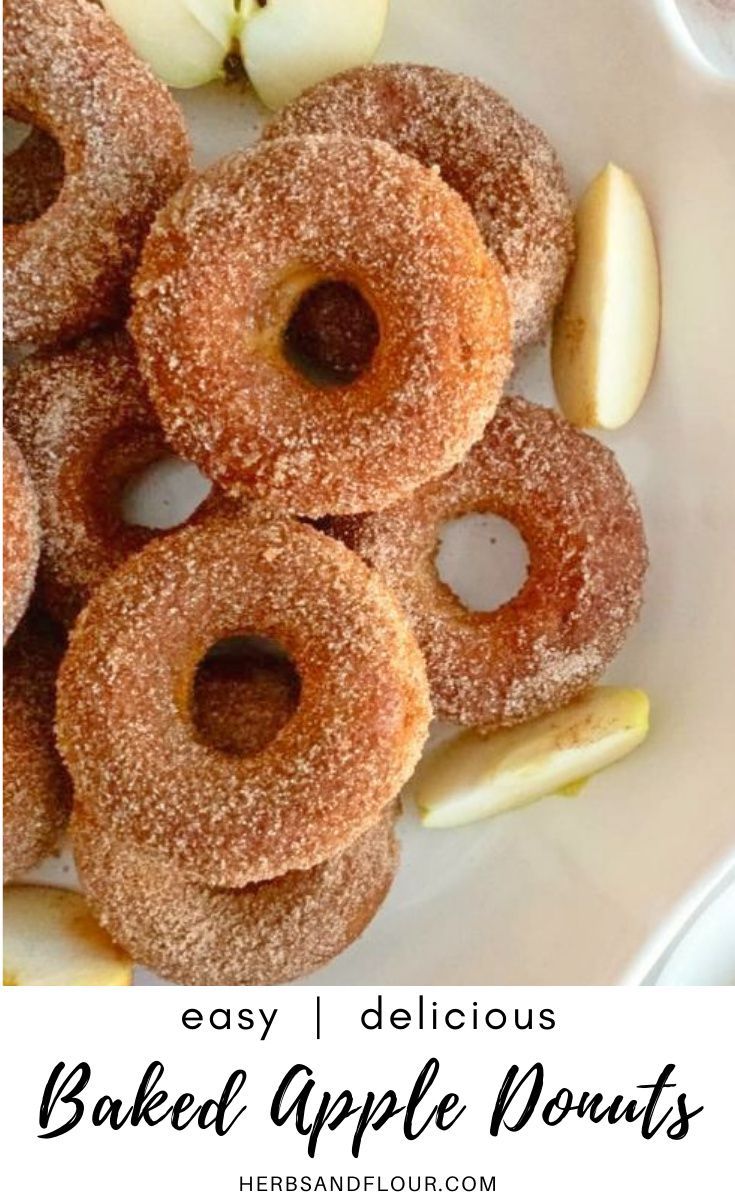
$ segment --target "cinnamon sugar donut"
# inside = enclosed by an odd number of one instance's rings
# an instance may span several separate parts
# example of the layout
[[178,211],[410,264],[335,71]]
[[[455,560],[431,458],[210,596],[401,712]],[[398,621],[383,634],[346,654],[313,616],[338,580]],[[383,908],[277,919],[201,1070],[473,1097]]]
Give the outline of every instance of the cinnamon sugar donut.
[[[212,887],[235,887],[311,867],[340,851],[375,821],[414,769],[427,731],[430,714],[424,663],[406,621],[384,583],[351,552],[327,536],[287,518],[253,519],[213,519],[152,542],[103,581],[76,623],[58,683],[57,737],[80,799],[114,837],[166,854],[186,873]],[[236,756],[206,745],[192,719],[192,686],[196,668],[210,646],[238,634],[256,634],[278,641],[294,663],[302,684],[298,708],[273,741],[253,757]]]
[[[122,501],[129,483],[149,466],[172,456],[138,370],[133,343],[123,331],[95,335],[59,348],[40,351],[8,370],[6,377],[5,412],[7,423],[23,448],[38,495],[43,544],[39,574],[41,595],[48,610],[64,624],[70,624],[97,585],[126,557],[168,529],[129,524],[124,518]],[[211,493],[187,520],[198,521],[240,509],[238,504],[219,493]]]
[[86,0],[6,0],[4,7],[4,107],[8,115],[36,126],[56,140],[63,154],[64,180],[58,195],[49,208],[27,223],[6,227],[4,252],[5,336],[8,341],[42,343],[75,336],[94,325],[123,314],[127,301],[127,287],[143,240],[155,212],[185,179],[189,169],[189,148],[181,114],[165,88],[134,55],[121,31],[100,7]]
[[120,506],[126,483],[144,468],[171,455],[138,370],[133,345],[124,332],[99,335],[66,347],[38,352],[9,371],[6,382],[6,420],[25,456],[39,497],[42,544],[40,580],[44,603],[57,618],[69,624],[97,586],[113,568],[162,531],[125,523]]
[[391,886],[398,864],[398,847],[394,832],[395,814],[392,807],[381,820],[335,857],[306,871],[293,871],[273,881],[235,889],[210,889],[192,880],[161,855],[120,838],[88,820],[85,812],[76,810],[71,828],[77,867],[91,910],[111,935],[137,961],[176,983],[192,985],[263,985],[283,983],[316,970],[350,945],[370,923]]
[[3,872],[6,880],[17,877],[54,850],[67,820],[71,804],[71,785],[55,747],[53,728],[56,676],[62,653],[62,645],[49,628],[37,619],[23,623],[4,653],[3,726],[3,827]]
[[[311,517],[383,507],[455,463],[476,439],[495,409],[510,362],[507,299],[499,270],[486,254],[471,214],[460,198],[431,171],[383,144],[350,137],[284,138],[229,157],[187,184],[160,214],[146,244],[134,287],[136,302],[131,323],[144,375],[170,443],[231,494],[247,493],[294,513]],[[352,382],[330,387],[303,375],[284,353],[284,331],[304,294],[326,281],[350,282],[370,304],[380,328],[379,343],[367,368]]]
[[[567,703],[599,677],[620,648],[639,611],[648,554],[637,500],[610,450],[551,411],[517,397],[504,399],[484,436],[461,465],[408,500],[383,513],[335,522],[332,529],[381,573],[405,609],[424,653],[437,715],[463,724],[492,727],[513,725]],[[526,541],[530,561],[526,583],[512,600],[491,612],[468,611],[437,575],[434,561],[439,529],[445,522],[473,512],[493,513],[513,523]]]
[[478,80],[437,68],[410,64],[382,64],[353,69],[317,84],[288,106],[266,130],[265,138],[323,133],[336,133],[380,139],[429,166],[437,166],[446,182],[456,189],[471,208],[486,244],[503,268],[511,303],[515,349],[543,336],[560,295],[573,252],[573,225],[571,201],[561,165],[546,136],[491,88]]
[[40,541],[38,502],[32,480],[20,449],[12,437],[4,429],[3,434],[3,641],[7,641],[23,615],[32,591],[39,557]]

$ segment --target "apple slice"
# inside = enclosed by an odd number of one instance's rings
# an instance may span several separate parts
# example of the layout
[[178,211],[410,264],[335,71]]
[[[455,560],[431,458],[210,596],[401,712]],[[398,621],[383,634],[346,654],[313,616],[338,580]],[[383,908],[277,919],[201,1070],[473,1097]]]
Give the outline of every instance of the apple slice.
[[304,89],[337,72],[369,62],[375,54],[382,37],[387,15],[388,0],[260,0],[249,0],[240,37],[242,58],[249,77],[261,100],[270,108],[277,109],[294,99]]
[[421,814],[422,824],[429,828],[446,828],[466,824],[527,804],[561,790],[596,773],[629,753],[643,741],[649,728],[649,700],[643,691],[614,687],[596,687],[561,710],[514,728],[484,734],[469,730],[427,755],[408,788]]
[[554,324],[552,347],[552,369],[557,399],[567,419],[576,426],[615,429],[626,423],[636,412],[646,392],[654,367],[660,327],[660,282],[655,240],[646,206],[632,176],[611,163],[591,182],[578,207],[575,218],[577,253]]
[[223,75],[223,63],[237,38],[240,22],[234,0],[102,0],[104,8],[121,27],[136,53],[147,62],[162,81],[174,88],[193,88]]
[[132,982],[132,963],[128,956],[117,948],[92,917],[83,896],[78,893],[54,887],[18,884],[4,888],[4,985],[82,985],[125,986]]

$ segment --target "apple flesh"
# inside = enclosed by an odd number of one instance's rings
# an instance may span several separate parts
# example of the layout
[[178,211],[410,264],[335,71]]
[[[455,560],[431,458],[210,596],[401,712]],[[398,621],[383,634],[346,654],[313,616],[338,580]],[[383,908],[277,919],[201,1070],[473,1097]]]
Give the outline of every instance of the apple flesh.
[[147,62],[162,81],[174,88],[191,88],[199,86],[223,75],[223,64],[237,38],[241,19],[236,11],[235,0],[103,0],[104,7],[113,19],[119,24],[136,53]]
[[425,827],[439,829],[467,824],[529,803],[564,790],[624,757],[643,741],[649,728],[649,701],[644,692],[632,688],[597,687],[557,712],[532,720],[524,725],[487,734],[469,730],[427,755],[408,787]]
[[4,888],[4,985],[81,985],[126,986],[132,982],[132,963],[128,956],[115,945],[93,919],[83,897],[78,893],[53,887],[18,884]]
[[576,211],[576,256],[554,324],[552,344],[552,370],[556,394],[563,413],[576,426],[612,430],[624,425],[636,412],[648,388],[655,361],[660,325],[660,279],[655,240],[647,208],[632,176],[611,163],[591,182]]
[[373,57],[383,36],[389,0],[265,0],[265,4],[251,1],[241,29],[240,40],[242,59],[249,78],[260,98],[269,108],[278,109],[292,100],[306,88],[337,72],[368,63]]

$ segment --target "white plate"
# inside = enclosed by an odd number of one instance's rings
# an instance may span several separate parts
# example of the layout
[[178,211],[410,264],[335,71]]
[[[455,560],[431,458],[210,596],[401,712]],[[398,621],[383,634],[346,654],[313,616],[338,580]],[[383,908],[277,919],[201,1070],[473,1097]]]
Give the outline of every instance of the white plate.
[[[561,153],[576,191],[611,158],[635,175],[650,205],[658,235],[663,270],[664,330],[656,377],[644,407],[630,426],[605,440],[614,447],[642,498],[652,558],[644,617],[608,678],[644,687],[653,697],[653,731],[647,744],[628,760],[592,781],[577,800],[552,798],[522,811],[455,832],[423,832],[409,815],[403,823],[404,863],[397,883],[381,914],[360,942],[313,980],[323,983],[638,983],[735,860],[735,802],[733,788],[735,724],[735,659],[733,645],[735,486],[735,88],[706,64],[671,0],[458,0],[394,0],[381,58],[432,63],[485,78],[546,129]],[[202,164],[255,137],[260,119],[256,105],[234,91],[215,87],[181,95]],[[539,348],[520,363],[515,386],[537,402],[552,402],[546,348]],[[43,868],[46,879],[61,869],[58,864]]]
[[731,873],[708,899],[703,908],[694,914],[643,982],[657,986],[714,985],[735,986],[735,871]]

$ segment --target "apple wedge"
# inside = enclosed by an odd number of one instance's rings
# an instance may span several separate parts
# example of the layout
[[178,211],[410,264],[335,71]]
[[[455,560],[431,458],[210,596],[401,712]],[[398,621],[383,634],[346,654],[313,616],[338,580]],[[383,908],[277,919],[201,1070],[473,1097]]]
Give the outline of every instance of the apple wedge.
[[4,954],[3,985],[76,985],[127,986],[132,982],[132,963],[128,956],[115,945],[93,919],[83,897],[78,893],[54,887],[18,884],[4,888]]
[[388,10],[388,0],[262,0],[257,3],[249,0],[240,35],[241,56],[250,81],[263,102],[272,109],[278,109],[292,100],[306,88],[337,72],[369,62],[375,54],[383,34]]
[[625,424],[636,412],[646,392],[653,371],[660,328],[660,285],[658,261],[653,231],[646,206],[632,176],[611,163],[591,182],[576,211],[576,256],[554,324],[551,355],[554,384],[560,407],[569,421],[576,426],[613,430]]
[[234,0],[103,0],[103,6],[122,29],[135,52],[148,63],[159,78],[171,87],[187,89],[199,86],[223,75],[223,64],[237,38],[240,22]]
[[483,735],[476,731],[466,731],[426,756],[408,788],[418,808],[424,827],[445,828],[467,824],[524,805],[560,791],[596,773],[628,754],[644,740],[649,726],[649,701],[641,690],[599,686],[560,710],[520,726]]

